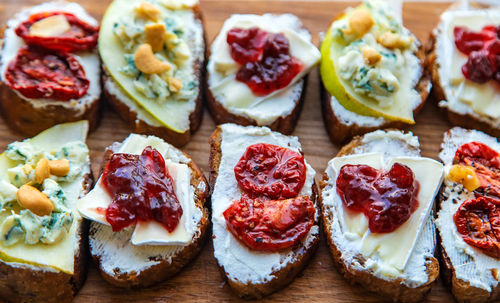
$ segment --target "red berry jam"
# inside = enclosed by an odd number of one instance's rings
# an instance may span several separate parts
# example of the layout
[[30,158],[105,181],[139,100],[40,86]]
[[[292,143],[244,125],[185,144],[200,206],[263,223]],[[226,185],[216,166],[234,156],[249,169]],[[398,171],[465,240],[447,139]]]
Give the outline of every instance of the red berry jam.
[[470,142],[465,144],[464,144],[457,149],[454,159],[454,164],[461,164],[473,167],[476,175],[481,184],[479,188],[474,191],[482,195],[492,195],[500,198],[500,157],[499,153],[483,143],[477,142]]
[[311,200],[307,197],[301,196],[294,198],[283,200],[271,200],[260,198],[251,198],[247,195],[243,195],[240,200],[236,201],[223,213],[228,228],[235,237],[239,239],[246,245],[253,250],[269,251],[276,251],[291,247],[297,244],[301,239],[305,237],[314,223],[314,218],[316,210]]
[[232,58],[238,63],[242,65],[235,76],[237,80],[246,84],[256,96],[264,96],[289,85],[294,78],[303,68],[302,62],[290,54],[290,47],[288,39],[281,33],[275,34],[269,33],[258,28],[254,27],[249,29],[234,28],[229,31],[227,35],[227,40]]
[[19,50],[16,58],[11,61],[5,74],[6,84],[12,89],[16,90],[25,97],[34,99],[43,98],[65,101],[79,98],[86,94],[89,86],[89,82],[82,67],[75,57],[68,53],[59,53],[54,51],[50,51],[35,47],[24,46]]
[[175,194],[173,181],[166,168],[164,159],[158,151],[148,146],[143,151],[141,155],[118,153],[113,154],[106,166],[101,178],[105,187],[112,198],[112,202],[106,210],[106,220],[112,227],[113,231],[119,231],[140,221],[155,221],[161,223],[169,233],[174,231],[178,224],[183,212],[182,208]]
[[[29,45],[35,45],[47,49],[66,52],[89,50],[93,49],[97,44],[99,28],[90,25],[84,22],[74,15],[66,12],[41,12],[30,16],[27,20],[19,25],[16,29],[16,34],[22,38]],[[55,15],[63,15],[70,25],[70,30],[60,36],[54,37],[42,37],[30,35],[29,31],[31,26],[36,22]]]
[[465,77],[470,80],[477,83],[485,83],[492,79],[500,83],[500,26],[484,26],[480,32],[472,32],[463,27],[454,27],[455,44],[459,51],[468,56],[466,64],[462,66],[462,72]]
[[304,185],[306,176],[306,168],[303,156],[296,152],[289,149],[269,144],[260,143],[249,146],[246,151],[237,164],[234,169],[235,176],[238,183],[242,190],[252,197],[261,196],[265,196],[272,199],[277,199],[292,198],[297,196]]
[[494,258],[500,258],[500,201],[489,197],[478,197],[478,198],[465,201],[462,204],[454,215],[454,221],[458,232],[466,243],[479,249],[488,255]]
[[418,206],[418,199],[419,185],[411,169],[403,164],[395,163],[388,172],[381,171],[367,165],[344,165],[341,169],[336,182],[337,192],[341,198],[345,207],[351,211],[362,212],[368,218],[370,231],[376,233],[388,233],[393,231],[407,221]]

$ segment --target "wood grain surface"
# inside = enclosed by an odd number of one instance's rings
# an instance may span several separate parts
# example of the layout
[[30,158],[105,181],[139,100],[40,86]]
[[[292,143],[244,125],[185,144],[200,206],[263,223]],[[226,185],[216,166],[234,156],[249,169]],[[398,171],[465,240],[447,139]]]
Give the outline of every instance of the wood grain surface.
[[[76,298],[75,302],[164,302],[168,301],[185,302],[225,302],[238,301],[221,277],[213,255],[212,242],[208,239],[199,257],[190,264],[178,275],[168,281],[147,289],[128,291],[111,286],[101,278],[95,264],[91,262],[86,283]],[[292,13],[298,15],[312,34],[315,44],[319,42],[319,32],[326,30],[331,20],[353,2],[293,0],[288,1],[222,0],[201,0],[208,40],[212,41],[225,20],[233,13]],[[307,268],[287,288],[266,298],[265,302],[383,302],[385,301],[357,286],[350,286],[335,269],[323,238],[320,247]],[[329,141],[321,116],[318,78],[316,69],[310,77],[305,106],[294,134],[300,138],[307,161],[317,170],[319,176],[324,170],[328,162],[340,148]],[[421,113],[416,117],[416,125],[409,129],[419,136],[423,155],[436,159],[443,134],[450,126],[431,97],[427,102]],[[95,176],[101,163],[104,148],[116,141],[122,141],[130,132],[126,125],[109,106],[104,105],[101,124],[97,131],[89,135],[88,141]],[[404,7],[404,24],[425,43],[441,12],[446,9],[448,3],[419,3],[405,2]],[[182,149],[189,154],[203,170],[207,173],[209,148],[208,139],[215,126],[208,112],[205,110],[202,126],[189,143]],[[27,5],[34,5],[44,1],[38,0],[0,0],[0,29],[16,11]],[[101,18],[110,0],[81,0],[79,1],[95,18]],[[427,299],[428,302],[452,302],[452,296],[439,280]],[[8,143],[24,138],[10,131],[0,119],[0,150],[4,149]]]

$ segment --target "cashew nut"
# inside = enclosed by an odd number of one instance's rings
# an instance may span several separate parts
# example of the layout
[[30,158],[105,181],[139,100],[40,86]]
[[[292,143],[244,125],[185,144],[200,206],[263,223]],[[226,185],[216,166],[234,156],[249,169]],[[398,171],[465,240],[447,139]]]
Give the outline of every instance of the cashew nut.
[[37,183],[42,184],[42,183],[45,179],[50,177],[49,160],[45,158],[41,158],[36,165],[35,170],[35,179]]
[[54,15],[49,17],[42,19],[32,24],[29,30],[29,34],[33,36],[44,37],[55,37],[60,36],[67,32],[71,29],[71,26],[64,15]]
[[70,169],[69,162],[67,159],[62,159],[58,160],[53,160],[49,161],[49,165],[50,173],[53,175],[61,177],[65,176],[69,173]]
[[142,1],[136,9],[136,13],[140,16],[151,20],[156,21],[161,17],[161,13],[160,9],[156,6],[148,2]]
[[381,55],[378,51],[373,48],[369,46],[365,46],[362,50],[363,57],[365,61],[368,65],[373,65],[377,63],[381,60],[382,56]]
[[351,15],[348,20],[349,28],[344,31],[348,34],[351,34],[360,37],[367,33],[372,27],[375,23],[372,17],[368,11],[364,10],[356,10]]
[[171,65],[156,58],[153,52],[152,48],[150,44],[145,43],[140,45],[137,49],[135,54],[134,61],[137,68],[142,72],[148,74],[154,74],[161,73],[167,71],[171,69]]
[[377,42],[381,44],[383,46],[389,49],[393,49],[398,48],[402,49],[405,48],[410,45],[411,41],[411,39],[405,39],[398,34],[390,32],[386,32],[377,38]]
[[153,24],[149,24],[145,26],[145,33],[146,43],[150,44],[154,53],[155,52],[161,51],[164,45],[166,30],[165,26],[163,24],[159,23],[155,23]]
[[53,211],[54,207],[53,203],[45,194],[41,192],[36,188],[30,185],[22,185],[19,189],[16,194],[19,205],[24,208],[28,209],[35,214],[39,216],[43,216],[48,215]]
[[182,89],[183,85],[182,81],[176,78],[172,77],[168,77],[167,80],[167,82],[169,86],[169,90],[174,93],[176,93],[180,91]]

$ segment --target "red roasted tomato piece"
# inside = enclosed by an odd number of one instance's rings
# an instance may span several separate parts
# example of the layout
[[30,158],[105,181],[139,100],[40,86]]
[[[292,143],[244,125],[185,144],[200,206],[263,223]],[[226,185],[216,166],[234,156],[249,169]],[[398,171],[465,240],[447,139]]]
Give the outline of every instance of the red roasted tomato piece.
[[486,254],[495,258],[500,258],[500,205],[498,200],[488,197],[478,197],[478,198],[465,201],[462,204],[454,215],[454,221],[458,232],[466,243],[480,249]]
[[149,221],[153,220],[160,223],[170,232],[174,231],[178,224],[183,212],[182,208],[175,194],[173,181],[166,168],[164,159],[158,151],[148,146],[143,151],[141,155],[118,153],[113,154],[102,175],[102,181],[113,201],[106,210],[106,220],[112,227],[113,231],[119,231],[126,227],[134,224],[138,221]]
[[62,101],[77,99],[85,95],[89,86],[89,81],[86,77],[85,72],[79,62],[70,53],[60,53],[52,51],[44,50],[40,48],[24,46],[19,51],[16,58],[11,61],[5,74],[6,84],[12,89],[16,90],[25,97],[37,99],[40,98],[52,99]]
[[304,185],[306,176],[306,168],[303,156],[296,152],[289,149],[269,144],[261,143],[249,146],[246,151],[237,164],[234,169],[235,176],[238,183],[242,190],[252,197],[261,196],[266,196],[272,199],[280,199],[296,197]]
[[294,198],[283,200],[269,200],[261,198],[252,198],[244,194],[240,200],[234,202],[223,214],[225,218],[227,226],[233,235],[251,249],[265,251],[277,251],[294,246],[307,234],[314,223],[315,208],[309,197],[301,196]]
[[500,198],[500,157],[499,153],[483,143],[477,142],[470,142],[464,144],[457,149],[454,159],[454,164],[464,164],[473,167],[477,177],[482,185],[475,191],[483,195],[493,195]]
[[395,163],[388,172],[381,171],[367,165],[344,165],[341,169],[336,181],[337,191],[342,200],[345,207],[356,212],[363,212],[368,219],[370,230],[375,233],[388,233],[393,231],[407,221],[418,206],[418,199],[419,185],[411,169],[406,165]]
[[227,36],[227,40],[232,58],[238,63],[242,65],[235,76],[237,80],[246,84],[256,96],[265,96],[275,91],[283,88],[289,85],[296,75],[300,73],[303,68],[302,62],[290,54],[290,47],[288,39],[281,33],[276,34],[268,33],[256,27],[248,29],[234,28],[229,31]]
[[[48,49],[57,51],[68,52],[80,51],[93,49],[97,44],[99,27],[91,26],[74,15],[66,12],[41,12],[30,16],[27,20],[19,25],[16,29],[16,34],[23,39],[29,45],[36,45]],[[55,15],[63,15],[70,25],[70,30],[60,36],[52,37],[43,37],[30,35],[30,27],[36,22]]]

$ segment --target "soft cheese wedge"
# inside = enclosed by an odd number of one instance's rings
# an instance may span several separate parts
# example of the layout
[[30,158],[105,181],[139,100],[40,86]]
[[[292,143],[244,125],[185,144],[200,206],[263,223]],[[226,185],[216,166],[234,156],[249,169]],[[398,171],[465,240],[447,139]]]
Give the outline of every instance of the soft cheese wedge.
[[[422,300],[436,279],[439,271],[437,261],[433,256],[435,244],[434,224],[431,216],[435,197],[439,191],[443,176],[443,165],[434,160],[420,157],[418,139],[411,134],[407,134],[397,131],[376,131],[361,137],[357,137],[349,144],[342,148],[338,155],[329,162],[321,186],[322,215],[327,238],[333,257],[340,270],[349,281],[358,283],[370,290],[398,301],[407,302],[416,302]],[[390,233],[376,233],[369,230],[367,217],[361,212],[355,212],[346,208],[337,190],[337,177],[343,165],[367,165],[379,170],[387,171],[396,163],[403,164],[411,169],[419,186],[417,197],[418,205],[407,220]]]

